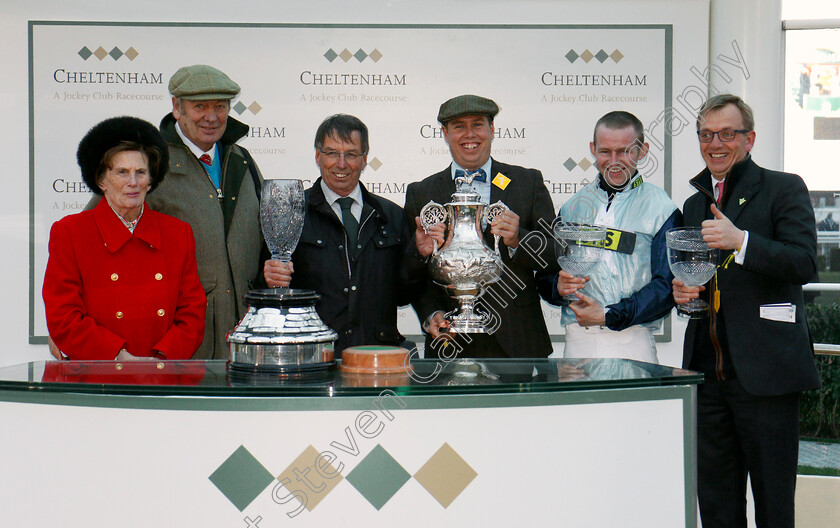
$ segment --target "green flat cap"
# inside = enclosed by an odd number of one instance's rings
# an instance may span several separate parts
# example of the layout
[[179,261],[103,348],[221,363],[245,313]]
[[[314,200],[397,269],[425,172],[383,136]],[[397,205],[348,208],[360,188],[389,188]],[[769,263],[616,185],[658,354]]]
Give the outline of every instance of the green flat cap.
[[169,81],[169,90],[172,96],[194,101],[205,100],[226,100],[233,99],[240,91],[240,86],[229,78],[225,73],[209,65],[192,65],[179,68]]
[[475,95],[461,95],[444,102],[440,107],[437,120],[442,124],[446,124],[450,120],[467,115],[485,115],[489,117],[491,121],[500,110],[497,104],[493,100]]

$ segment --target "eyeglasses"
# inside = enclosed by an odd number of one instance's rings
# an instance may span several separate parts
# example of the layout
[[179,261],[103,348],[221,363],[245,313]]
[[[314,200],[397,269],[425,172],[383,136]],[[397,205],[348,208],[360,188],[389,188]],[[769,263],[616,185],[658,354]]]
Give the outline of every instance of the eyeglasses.
[[717,135],[721,142],[729,142],[733,141],[738,133],[743,133],[745,134],[749,132],[748,130],[738,130],[727,129],[718,131],[703,130],[697,131],[698,138],[701,143],[711,143],[713,140],[715,135]]
[[364,153],[350,152],[340,152],[332,150],[328,151],[325,151],[319,148],[318,150],[331,162],[337,162],[342,156],[347,163],[354,163],[358,161],[365,155]]

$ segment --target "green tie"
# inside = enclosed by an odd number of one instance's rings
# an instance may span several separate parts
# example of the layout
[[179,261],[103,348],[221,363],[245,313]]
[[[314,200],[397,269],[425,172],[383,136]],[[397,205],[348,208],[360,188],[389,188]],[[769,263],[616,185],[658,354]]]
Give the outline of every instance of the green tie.
[[349,240],[349,248],[351,251],[351,255],[355,253],[356,249],[359,225],[357,220],[351,211],[351,207],[355,201],[350,196],[337,199],[341,208],[343,224]]

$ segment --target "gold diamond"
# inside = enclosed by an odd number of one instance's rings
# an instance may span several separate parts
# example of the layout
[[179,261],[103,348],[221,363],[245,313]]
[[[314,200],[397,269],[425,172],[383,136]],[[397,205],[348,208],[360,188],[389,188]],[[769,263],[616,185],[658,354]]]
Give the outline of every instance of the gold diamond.
[[587,171],[593,164],[587,158],[583,158],[577,165],[585,171]]
[[254,101],[247,107],[254,115],[258,114],[261,111],[262,107],[255,101]]
[[618,50],[616,48],[610,56],[616,63],[623,59],[624,55]]
[[339,56],[345,63],[349,61],[353,56],[353,55],[349,50],[345,48],[339,55]]
[[442,447],[415,473],[414,477],[444,508],[448,507],[478,474],[445,442]]
[[[320,453],[310,444],[284,471],[277,476],[277,480],[287,489],[290,494],[297,492],[295,498],[300,496],[307,497],[307,501],[304,505],[308,511],[312,511],[344,478],[331,464],[323,465],[327,458],[321,459]],[[305,484],[298,475],[306,474]],[[312,490],[318,491],[314,494]]]
[[368,164],[374,171],[376,171],[382,166],[382,162],[377,158],[373,158]]
[[99,60],[103,60],[107,55],[108,57],[108,52],[102,47],[101,46],[94,52],[94,56],[96,56]]
[[383,56],[381,52],[377,49],[374,49],[369,55],[369,56],[374,62],[378,62]]
[[590,62],[594,57],[594,55],[587,48],[580,56],[586,63]]
[[140,54],[132,47],[130,47],[125,53],[124,55],[132,61]]

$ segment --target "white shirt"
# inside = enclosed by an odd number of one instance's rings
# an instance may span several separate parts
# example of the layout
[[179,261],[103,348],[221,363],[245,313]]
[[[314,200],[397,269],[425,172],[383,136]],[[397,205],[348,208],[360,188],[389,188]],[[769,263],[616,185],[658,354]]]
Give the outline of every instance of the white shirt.
[[[342,196],[332,191],[322,179],[321,182],[321,188],[327,201],[339,220],[343,221],[341,206],[338,201]],[[363,200],[360,186],[357,184],[353,191],[347,196],[354,200],[350,210],[357,221],[360,221],[363,207]]]

